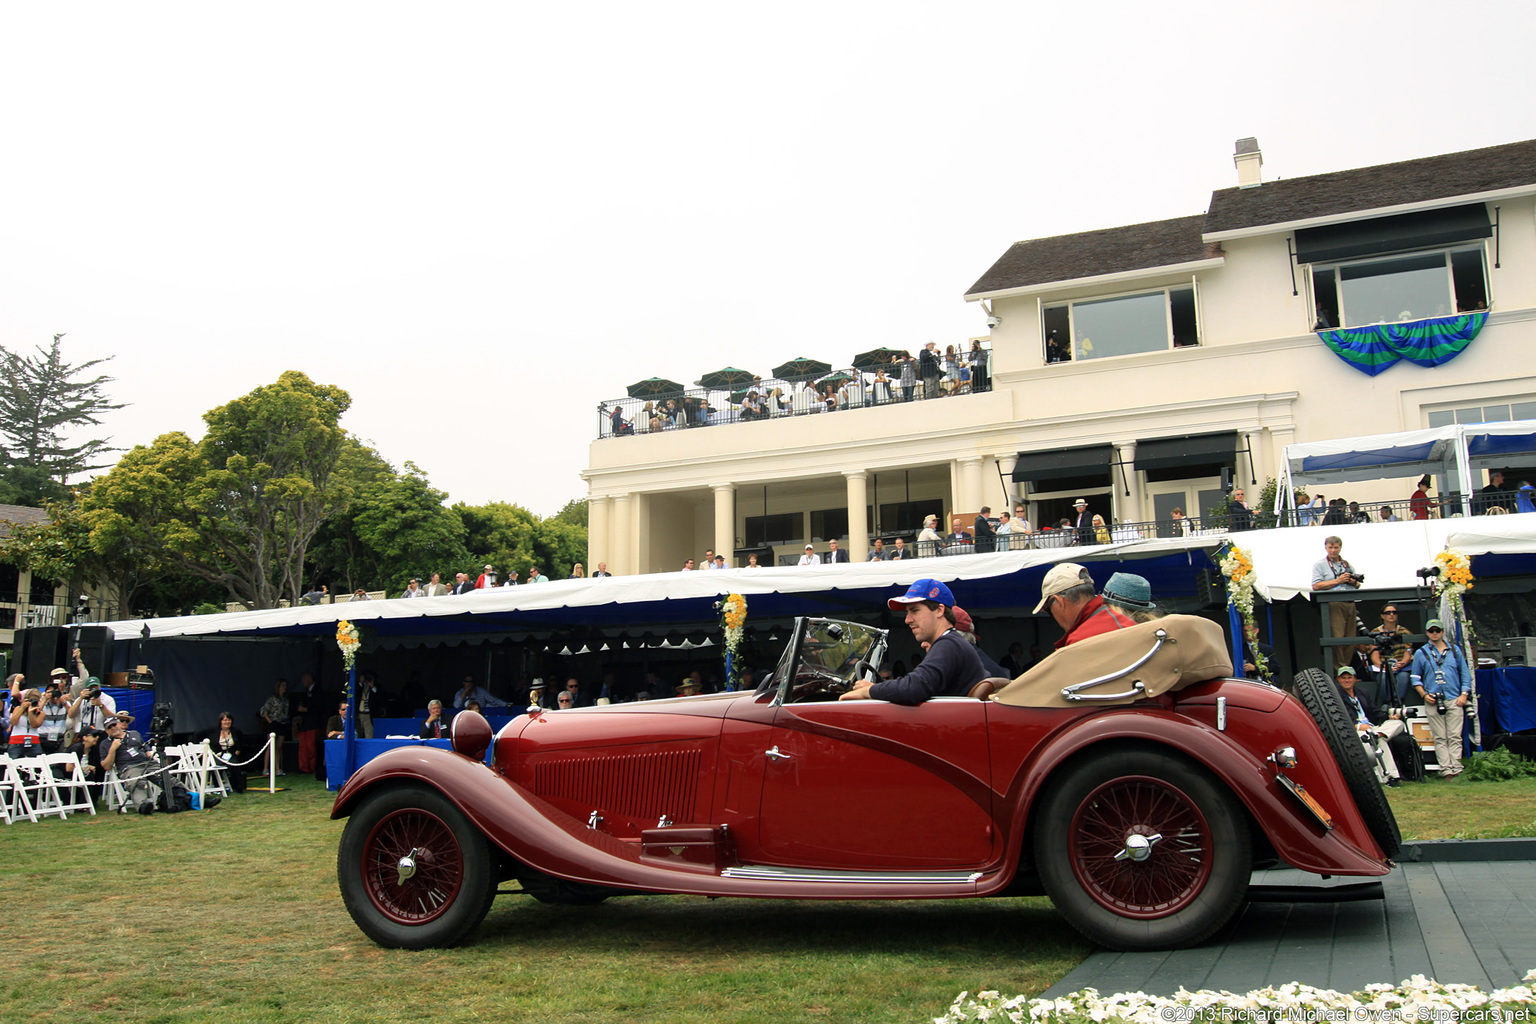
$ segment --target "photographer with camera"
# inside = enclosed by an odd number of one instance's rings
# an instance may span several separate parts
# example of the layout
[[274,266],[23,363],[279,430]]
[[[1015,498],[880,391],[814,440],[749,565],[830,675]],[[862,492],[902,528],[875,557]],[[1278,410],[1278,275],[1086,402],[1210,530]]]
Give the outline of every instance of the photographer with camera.
[[[1341,555],[1342,539],[1335,534],[1324,539],[1326,558],[1314,564],[1312,575],[1312,591],[1357,591],[1365,579],[1364,574],[1356,571]],[[1334,601],[1329,603],[1330,636],[1337,638],[1356,636],[1358,631],[1355,601]],[[1352,650],[1348,645],[1332,647],[1334,671],[1350,662]]]
[[43,753],[51,754],[60,751],[65,744],[65,737],[69,708],[63,689],[63,681],[59,680],[49,685],[43,696],[43,720],[39,728],[39,732]]
[[1411,686],[1424,699],[1426,717],[1434,744],[1441,777],[1448,778],[1461,773],[1464,710],[1470,699],[1472,677],[1465,656],[1460,647],[1447,643],[1443,621],[1431,618],[1424,627],[1429,641],[1415,653],[1410,670]]
[[103,775],[115,768],[119,782],[123,785],[128,795],[122,809],[125,814],[132,808],[142,813],[149,813],[153,810],[152,791],[149,786],[150,776],[157,775],[162,767],[147,747],[139,733],[128,729],[125,722],[115,716],[106,723],[106,737],[101,743],[100,765]]
[[69,707],[65,741],[66,746],[71,745],[77,736],[83,735],[87,730],[104,730],[107,719],[114,716],[116,712],[115,700],[108,694],[103,692],[99,680],[93,675]]
[[8,717],[10,730],[8,742],[8,755],[14,759],[39,756],[43,753],[40,729],[44,719],[43,700],[41,692],[36,687],[27,689],[20,694],[19,699],[13,699],[13,706]]
[[[1407,641],[1400,638],[1410,635],[1410,629],[1401,625],[1397,603],[1389,602],[1380,611],[1381,623],[1372,631],[1377,650],[1381,652],[1383,667],[1387,673],[1391,688],[1389,703],[1405,703],[1411,690],[1410,681],[1410,668],[1412,660],[1412,652]],[[1388,696],[1387,691],[1383,691],[1384,701]]]
[[[65,752],[76,754],[81,764],[83,773],[87,781],[86,787],[91,803],[99,803],[101,799],[103,771],[100,765],[101,743],[106,737],[105,730],[98,728],[87,728],[79,733],[78,738],[70,745],[65,748]],[[59,773],[61,769],[55,768],[55,774]]]

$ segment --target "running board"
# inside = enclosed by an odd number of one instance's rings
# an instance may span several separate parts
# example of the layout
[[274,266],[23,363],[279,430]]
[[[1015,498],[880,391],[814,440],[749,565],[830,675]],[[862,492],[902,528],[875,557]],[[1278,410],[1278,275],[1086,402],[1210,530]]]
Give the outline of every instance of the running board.
[[922,884],[951,885],[976,882],[983,874],[979,871],[925,871],[915,870],[869,871],[793,868],[773,866],[744,865],[728,867],[721,871],[721,876],[727,878],[770,881],[883,884]]
[[1257,903],[1330,903],[1384,899],[1384,891],[1381,881],[1368,882],[1330,886],[1282,885],[1250,885],[1247,891],[1247,901]]

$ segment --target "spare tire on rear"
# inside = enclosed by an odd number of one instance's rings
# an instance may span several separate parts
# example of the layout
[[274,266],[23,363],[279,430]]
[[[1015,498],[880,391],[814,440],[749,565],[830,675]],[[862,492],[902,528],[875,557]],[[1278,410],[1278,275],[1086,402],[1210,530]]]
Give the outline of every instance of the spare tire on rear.
[[1337,684],[1322,669],[1310,668],[1299,673],[1293,678],[1292,690],[1317,723],[1339,765],[1348,788],[1369,830],[1388,858],[1396,858],[1402,845],[1400,831],[1382,786],[1377,779],[1371,757],[1366,751]]

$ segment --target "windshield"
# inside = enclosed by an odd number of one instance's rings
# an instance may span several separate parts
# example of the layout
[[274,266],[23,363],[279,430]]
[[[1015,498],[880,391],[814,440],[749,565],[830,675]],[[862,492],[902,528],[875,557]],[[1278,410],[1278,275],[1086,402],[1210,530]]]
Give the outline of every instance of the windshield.
[[842,620],[805,618],[796,620],[795,633],[774,676],[783,703],[834,700],[853,686],[863,671],[878,672],[886,650],[887,631]]

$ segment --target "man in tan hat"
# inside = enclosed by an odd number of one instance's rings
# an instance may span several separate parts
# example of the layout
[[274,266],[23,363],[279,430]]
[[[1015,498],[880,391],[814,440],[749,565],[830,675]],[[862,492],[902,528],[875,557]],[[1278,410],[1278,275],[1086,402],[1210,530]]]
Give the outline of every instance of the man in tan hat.
[[1079,497],[1074,503],[1074,522],[1075,537],[1073,544],[1077,546],[1094,545],[1097,541],[1093,521],[1093,516],[1085,499]]
[[1042,584],[1042,598],[1033,612],[1038,615],[1046,609],[1065,633],[1054,645],[1058,649],[1092,636],[1135,625],[1130,616],[1105,603],[1095,592],[1092,578],[1084,567],[1075,563],[1060,563],[1049,569]]

